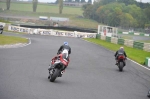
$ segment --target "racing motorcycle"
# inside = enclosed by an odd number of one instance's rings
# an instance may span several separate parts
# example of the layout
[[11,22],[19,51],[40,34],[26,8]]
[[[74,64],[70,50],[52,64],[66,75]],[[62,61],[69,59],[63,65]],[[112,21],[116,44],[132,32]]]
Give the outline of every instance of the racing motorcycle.
[[148,97],[150,98],[150,91],[149,89],[147,96]]
[[118,61],[117,65],[119,69],[119,71],[123,71],[123,67],[125,66],[125,60],[126,60],[125,56],[121,53],[122,54],[119,54],[117,59]]
[[68,66],[69,60],[66,56],[66,54],[60,54],[58,55],[52,59],[51,64],[52,67],[49,71],[49,78],[47,78],[51,81],[49,82],[54,82],[57,77],[61,77],[64,72],[65,68]]
[[3,27],[4,29],[3,25],[0,25],[0,34],[4,33],[3,32]]

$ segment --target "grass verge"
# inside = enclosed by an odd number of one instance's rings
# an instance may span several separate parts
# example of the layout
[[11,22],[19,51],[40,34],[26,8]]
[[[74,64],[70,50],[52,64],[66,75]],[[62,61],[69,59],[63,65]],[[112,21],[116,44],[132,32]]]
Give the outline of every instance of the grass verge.
[[150,43],[150,40],[141,40],[138,42],[149,43]]
[[150,57],[150,52],[148,52],[141,50],[129,47],[122,45],[114,44],[103,40],[90,38],[86,38],[85,40],[89,41],[104,47],[110,50],[115,51],[119,49],[121,45],[122,46],[123,46],[125,50],[128,57],[129,58],[139,63],[140,64],[144,65],[145,63],[145,59],[146,57]]
[[0,45],[9,45],[19,43],[27,43],[29,41],[27,39],[18,37],[8,36],[0,35]]

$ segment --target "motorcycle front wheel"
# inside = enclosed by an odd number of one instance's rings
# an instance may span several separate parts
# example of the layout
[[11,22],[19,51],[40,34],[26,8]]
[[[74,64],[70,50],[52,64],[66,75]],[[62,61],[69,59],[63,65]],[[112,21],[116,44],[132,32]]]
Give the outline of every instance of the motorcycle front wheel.
[[60,72],[60,70],[56,69],[54,69],[54,73],[51,75],[50,76],[50,82],[54,82],[55,80],[58,76]]

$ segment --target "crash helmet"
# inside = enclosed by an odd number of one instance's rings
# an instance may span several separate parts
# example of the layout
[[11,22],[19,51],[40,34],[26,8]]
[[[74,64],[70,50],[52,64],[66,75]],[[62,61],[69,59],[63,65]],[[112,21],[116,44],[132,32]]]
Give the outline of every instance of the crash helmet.
[[68,42],[64,42],[64,45],[68,45]]
[[121,45],[120,50],[124,50],[124,46],[123,48]]

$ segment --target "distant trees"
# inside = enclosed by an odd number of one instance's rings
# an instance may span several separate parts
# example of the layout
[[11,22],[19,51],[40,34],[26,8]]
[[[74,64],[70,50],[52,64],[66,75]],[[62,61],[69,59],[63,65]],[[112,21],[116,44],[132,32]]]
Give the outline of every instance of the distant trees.
[[10,4],[11,0],[6,0],[6,5],[8,11],[10,8]]
[[37,8],[38,0],[34,0],[32,1],[33,5],[33,12],[36,12]]
[[80,2],[80,0],[75,0],[75,2]]
[[63,0],[59,0],[59,14],[62,14],[63,6]]
[[92,0],[88,0],[88,3],[92,3]]
[[[144,5],[143,3],[143,8],[141,8],[135,0],[97,0],[97,2],[93,2],[95,3],[93,5],[89,4],[84,5],[82,6],[83,14],[84,17],[87,18],[93,19],[101,23],[112,26],[120,26],[124,28],[144,28],[146,23],[147,24],[150,24],[150,5],[146,4]],[[148,27],[147,25],[145,26]]]
[[81,3],[84,3],[85,1],[86,0],[81,0]]
[[72,2],[72,0],[68,0],[68,2]]

